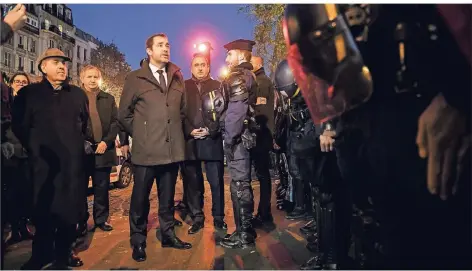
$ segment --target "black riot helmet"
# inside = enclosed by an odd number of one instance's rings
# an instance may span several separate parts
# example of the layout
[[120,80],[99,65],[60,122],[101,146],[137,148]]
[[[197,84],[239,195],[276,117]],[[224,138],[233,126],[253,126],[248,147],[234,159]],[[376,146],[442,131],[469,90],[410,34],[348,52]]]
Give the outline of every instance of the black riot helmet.
[[284,97],[288,98],[292,98],[299,93],[299,88],[295,80],[292,70],[289,65],[287,60],[284,59],[277,65],[274,78],[274,82],[276,90],[281,93]]

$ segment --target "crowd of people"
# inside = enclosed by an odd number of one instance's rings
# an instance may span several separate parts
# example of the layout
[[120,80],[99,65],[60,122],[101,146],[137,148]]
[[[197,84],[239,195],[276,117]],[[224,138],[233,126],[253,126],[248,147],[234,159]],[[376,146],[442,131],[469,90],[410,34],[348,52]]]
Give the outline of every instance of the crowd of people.
[[[80,73],[81,86],[71,85],[67,80],[69,59],[60,49],[52,48],[42,53],[37,63],[44,79],[39,83],[30,84],[27,74],[19,73],[12,76],[10,89],[2,83],[2,192],[7,194],[2,210],[2,230],[9,222],[13,239],[33,238],[32,256],[22,269],[40,269],[52,263],[57,270],[82,266],[83,262],[74,251],[75,240],[87,233],[88,208],[87,201],[88,179],[92,178],[94,199],[93,216],[95,228],[110,232],[108,191],[111,169],[116,163],[116,146],[127,155],[130,138],[134,140],[131,159],[134,177],[129,216],[132,257],[137,262],[146,261],[146,242],[151,188],[156,182],[158,197],[159,239],[163,248],[191,249],[193,245],[177,237],[174,228],[183,224],[173,214],[176,208],[190,215],[192,222],[187,234],[196,234],[204,228],[205,218],[203,211],[204,180],[202,164],[211,189],[213,225],[216,230],[227,231],[224,213],[224,158],[230,175],[230,193],[236,228],[218,243],[229,250],[255,247],[258,228],[274,227],[271,198],[270,152],[277,152],[280,183],[276,193],[277,207],[286,211],[286,219],[307,221],[300,230],[307,238],[307,247],[314,255],[300,267],[307,270],[318,269],[383,268],[392,269],[441,268],[470,268],[471,237],[470,224],[470,73],[470,7],[458,5],[354,5],[312,4],[286,6],[283,26],[288,56],[278,64],[272,81],[265,73],[263,58],[252,55],[255,41],[239,39],[224,45],[229,74],[220,82],[210,76],[211,61],[206,54],[195,53],[190,62],[191,78],[184,80],[180,67],[170,61],[171,45],[165,33],[154,34],[145,41],[146,57],[137,69],[127,75],[118,107],[113,96],[100,89],[101,70],[94,66],[85,66]],[[26,21],[24,6],[18,4],[2,21],[2,44]],[[181,204],[174,206],[175,187],[179,169],[183,180],[184,198]],[[260,199],[256,214],[252,185],[252,164],[260,185]],[[5,246],[2,242],[2,266]]]

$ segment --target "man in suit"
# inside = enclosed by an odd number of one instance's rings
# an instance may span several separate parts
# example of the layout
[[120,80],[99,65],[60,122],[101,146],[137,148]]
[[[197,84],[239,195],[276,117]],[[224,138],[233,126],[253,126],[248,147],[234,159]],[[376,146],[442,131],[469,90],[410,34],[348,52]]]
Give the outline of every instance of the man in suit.
[[192,218],[194,222],[188,231],[189,234],[194,234],[200,231],[204,225],[203,203],[204,191],[204,187],[202,169],[202,161],[205,165],[205,171],[207,179],[210,185],[212,197],[212,212],[215,228],[226,230],[227,226],[224,220],[224,164],[223,145],[221,132],[216,131],[211,133],[207,126],[208,121],[202,111],[202,103],[201,96],[220,87],[220,82],[211,78],[209,73],[210,67],[207,57],[199,54],[195,54],[191,63],[192,78],[185,81],[185,87],[187,94],[187,107],[185,123],[186,151],[186,160],[183,164],[182,169],[183,182],[185,187],[184,190],[187,196],[187,202]]
[[149,195],[155,178],[158,189],[159,207],[158,212],[162,247],[171,247],[179,249],[191,249],[191,244],[181,241],[174,233],[174,200],[175,186],[180,162],[184,161],[185,143],[183,129],[183,122],[186,109],[186,100],[183,77],[179,67],[169,61],[170,55],[170,46],[167,36],[161,33],[151,36],[146,42],[146,50],[149,60],[148,64],[128,74],[122,94],[119,109],[118,119],[125,130],[133,139],[132,162],[135,166],[134,171],[134,183],[130,206],[130,237],[133,250],[132,258],[138,262],[146,260],[146,252],[147,220],[149,212]]

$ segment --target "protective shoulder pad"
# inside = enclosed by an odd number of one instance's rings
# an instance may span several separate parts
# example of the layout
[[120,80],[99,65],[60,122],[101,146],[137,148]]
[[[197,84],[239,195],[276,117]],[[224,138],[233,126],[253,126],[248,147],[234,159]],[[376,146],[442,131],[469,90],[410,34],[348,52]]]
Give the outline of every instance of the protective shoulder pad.
[[247,99],[249,96],[249,90],[247,86],[247,82],[248,82],[246,74],[242,71],[238,70],[236,70],[229,75],[226,81],[226,84],[228,88],[229,97],[229,101],[237,101]]

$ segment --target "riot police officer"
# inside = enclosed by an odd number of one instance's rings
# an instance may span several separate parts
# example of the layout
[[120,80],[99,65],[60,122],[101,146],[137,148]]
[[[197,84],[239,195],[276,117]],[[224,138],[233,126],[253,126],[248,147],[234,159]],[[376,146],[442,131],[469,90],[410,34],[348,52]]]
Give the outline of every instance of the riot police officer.
[[[357,161],[363,161],[363,172],[369,172],[368,176],[350,176],[351,170],[342,174],[351,179],[364,179],[363,183],[355,184],[371,191],[373,205],[378,215],[383,238],[382,242],[389,269],[412,268],[470,268],[470,236],[470,172],[460,172],[464,165],[470,162],[470,127],[470,88],[471,65],[466,56],[470,56],[470,34],[470,29],[457,36],[459,30],[470,27],[470,8],[458,6],[451,19],[450,12],[454,5],[386,5],[375,8],[372,4],[361,7],[361,16],[346,15],[351,26],[354,21],[350,18],[361,18],[358,27],[360,35],[356,36],[360,50],[356,46],[354,39],[336,5],[321,5],[288,5],[286,9],[285,22],[290,64],[297,72],[297,82],[302,85],[303,95],[307,98],[313,118],[317,123],[341,115],[335,136],[350,141],[344,134],[356,135],[359,139],[355,145],[341,144],[336,147],[339,165],[344,164],[350,170]],[[369,71],[364,66],[363,59],[372,72],[373,94]],[[427,167],[421,158],[429,158]],[[456,142],[456,144],[443,144],[443,142]],[[358,155],[356,149],[362,149]],[[419,148],[415,145],[415,137]]]
[[255,94],[256,98],[256,102],[254,106],[255,114],[255,119],[259,127],[256,137],[256,147],[251,152],[251,158],[254,162],[255,171],[260,184],[260,199],[257,213],[252,224],[256,227],[266,225],[270,225],[273,221],[271,210],[271,195],[272,189],[270,172],[269,170],[271,161],[270,156],[270,152],[273,146],[273,140],[272,135],[274,127],[274,114],[273,110],[274,98],[274,94],[272,82],[265,73],[263,59],[258,56],[251,56],[251,62],[258,86],[257,92]]
[[[287,143],[287,150],[289,157],[289,171],[291,175],[294,191],[294,198],[295,206],[292,212],[285,217],[292,220],[307,217],[312,220],[313,216],[312,203],[310,187],[310,181],[315,175],[313,171],[315,162],[314,155],[318,147],[315,134],[315,128],[310,118],[309,112],[304,100],[296,83],[286,60],[283,60],[277,67],[275,78],[275,85],[277,90],[284,96],[288,98],[289,110],[289,115]],[[313,225],[313,223],[308,224]]]
[[[252,226],[254,204],[253,191],[251,185],[251,170],[250,151],[255,145],[255,136],[254,129],[255,123],[252,105],[255,103],[255,94],[258,87],[255,76],[252,72],[253,67],[250,63],[252,48],[255,44],[254,41],[238,39],[223,46],[227,51],[226,63],[230,69],[229,75],[222,83],[222,88],[219,94],[214,91],[202,96],[203,108],[214,120],[213,125],[209,125],[209,129],[221,129],[223,134],[224,149],[231,178],[230,190],[233,207],[236,229],[232,234],[226,236],[220,243],[224,248],[243,248],[255,246],[256,233]],[[219,122],[219,127],[215,126]]]
[[335,268],[340,261],[339,256],[347,256],[347,248],[346,239],[348,235],[348,224],[346,218],[346,202],[343,196],[343,187],[337,166],[336,156],[332,153],[321,153],[319,138],[326,136],[324,130],[332,130],[332,124],[314,125],[309,114],[307,106],[294,79],[293,72],[285,59],[277,67],[275,77],[276,89],[284,94],[291,97],[290,112],[292,120],[303,120],[290,130],[291,147],[292,155],[289,166],[295,167],[308,187],[309,202],[308,209],[312,202],[315,208],[316,219],[312,219],[299,230],[309,235],[307,248],[316,254],[301,267],[304,269]]

